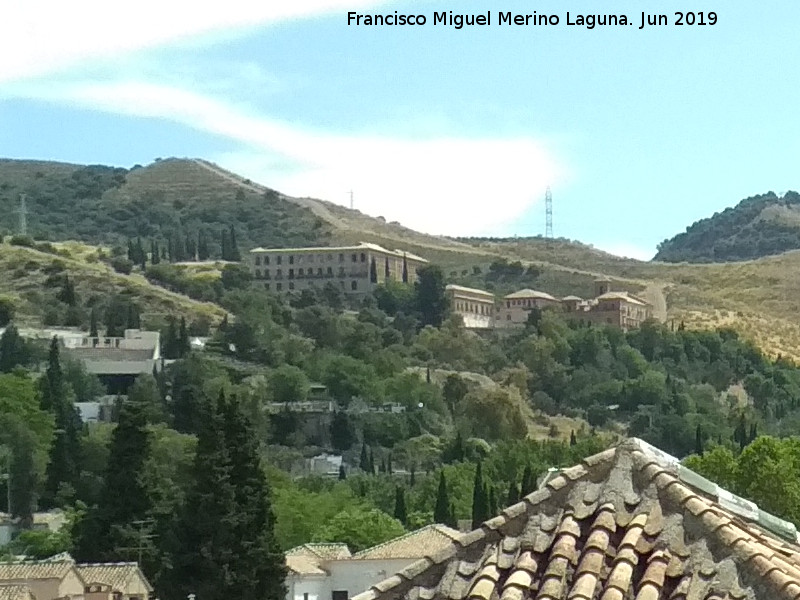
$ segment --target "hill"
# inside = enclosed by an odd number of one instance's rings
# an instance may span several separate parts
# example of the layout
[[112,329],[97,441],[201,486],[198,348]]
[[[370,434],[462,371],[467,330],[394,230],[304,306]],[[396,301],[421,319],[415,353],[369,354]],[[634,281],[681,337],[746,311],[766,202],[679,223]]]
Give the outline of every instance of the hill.
[[[290,197],[200,159],[164,159],[142,168],[123,169],[30,161],[0,161],[0,226],[8,230],[15,228],[18,193],[28,193],[29,229],[43,237],[122,245],[131,236],[162,238],[175,230],[191,234],[202,229],[214,233],[234,224],[242,250],[256,246],[325,245],[369,241],[391,248],[404,248],[442,266],[449,281],[486,288],[501,294],[522,287],[532,287],[560,295],[574,294],[589,297],[594,277],[610,277],[615,287],[645,295],[656,307],[660,318],[691,327],[730,326],[755,341],[768,353],[800,358],[800,326],[795,323],[800,304],[800,279],[792,275],[800,270],[800,252],[737,263],[671,264],[662,261],[646,262],[613,256],[587,245],[563,239],[521,238],[507,239],[449,238],[425,234],[318,199]],[[800,196],[792,192],[779,199],[773,193],[743,202],[723,217],[733,223],[747,209],[757,227],[787,227],[797,210],[800,224]],[[219,244],[212,238],[212,255],[218,255]]]
[[781,197],[770,192],[765,194],[748,198],[736,205],[708,218],[697,221],[680,234],[660,244],[655,260],[667,262],[679,262],[683,261],[697,263],[738,261],[758,258],[800,248],[800,193],[788,192]]

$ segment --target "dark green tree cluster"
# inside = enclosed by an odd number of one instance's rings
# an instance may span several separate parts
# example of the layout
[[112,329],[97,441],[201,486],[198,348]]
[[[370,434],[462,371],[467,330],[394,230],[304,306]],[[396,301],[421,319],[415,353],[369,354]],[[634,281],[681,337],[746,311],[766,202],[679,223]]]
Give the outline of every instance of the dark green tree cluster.
[[239,250],[236,235],[236,230],[232,224],[227,230],[222,230],[221,235],[221,256],[222,260],[237,262],[241,261],[241,254]]
[[185,317],[181,317],[179,322],[175,317],[170,316],[168,319],[168,325],[166,330],[163,334],[162,349],[162,353],[164,357],[170,359],[183,358],[190,352],[191,348],[187,325]]

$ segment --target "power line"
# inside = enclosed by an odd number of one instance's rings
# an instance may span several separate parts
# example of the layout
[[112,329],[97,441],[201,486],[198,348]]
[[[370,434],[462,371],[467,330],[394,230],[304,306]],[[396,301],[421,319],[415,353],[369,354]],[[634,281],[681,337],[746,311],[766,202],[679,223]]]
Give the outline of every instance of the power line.
[[119,548],[120,551],[137,552],[138,563],[141,567],[143,551],[148,548],[148,542],[159,536],[151,532],[145,533],[145,527],[150,526],[155,524],[154,519],[147,519],[131,521],[131,525],[138,526],[138,542],[136,546]]

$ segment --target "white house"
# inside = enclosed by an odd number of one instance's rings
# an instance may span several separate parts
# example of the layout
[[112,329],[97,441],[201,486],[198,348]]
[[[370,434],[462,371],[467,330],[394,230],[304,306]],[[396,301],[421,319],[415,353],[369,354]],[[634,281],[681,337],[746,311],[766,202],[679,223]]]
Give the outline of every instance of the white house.
[[347,600],[419,559],[432,554],[448,546],[462,534],[444,525],[433,524],[352,555],[345,544],[329,543],[309,543],[290,550],[285,554],[289,572],[287,579],[287,600]]

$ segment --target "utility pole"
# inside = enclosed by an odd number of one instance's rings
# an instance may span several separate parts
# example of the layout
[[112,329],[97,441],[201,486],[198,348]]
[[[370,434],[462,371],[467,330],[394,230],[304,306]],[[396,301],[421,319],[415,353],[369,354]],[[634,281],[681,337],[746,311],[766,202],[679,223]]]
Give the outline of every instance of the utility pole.
[[145,533],[145,527],[148,526],[154,525],[155,521],[150,519],[131,521],[131,524],[138,527],[138,542],[136,546],[130,547],[120,548],[120,550],[132,551],[136,551],[139,566],[141,567],[143,551],[147,548],[146,543],[158,536],[152,533]]
[[20,235],[23,236],[27,235],[27,215],[26,198],[26,194],[20,194],[20,203],[18,211],[19,213],[19,225]]

